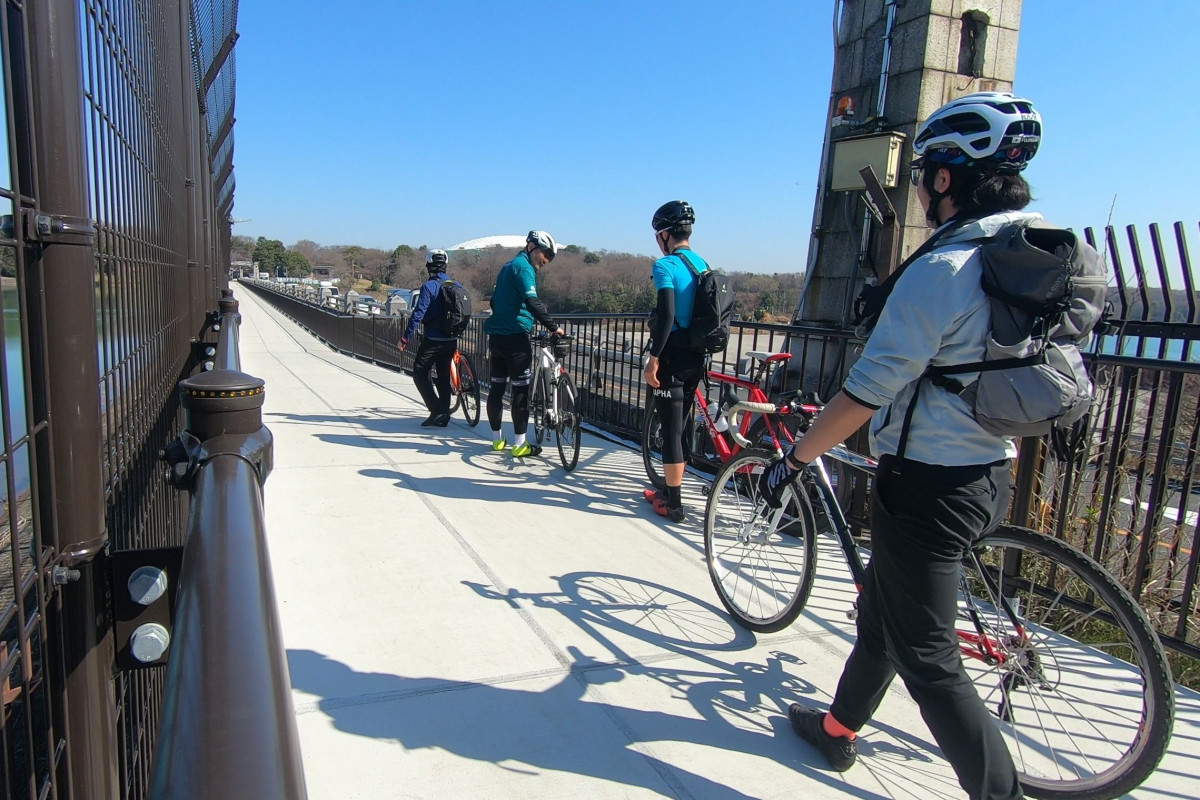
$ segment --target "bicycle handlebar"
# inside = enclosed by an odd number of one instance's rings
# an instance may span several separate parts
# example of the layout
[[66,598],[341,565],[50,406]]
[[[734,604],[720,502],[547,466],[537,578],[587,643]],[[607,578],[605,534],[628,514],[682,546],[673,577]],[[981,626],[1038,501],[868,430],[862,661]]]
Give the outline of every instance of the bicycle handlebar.
[[751,442],[741,435],[737,417],[744,412],[769,414],[778,413],[778,408],[772,403],[758,403],[747,401],[738,401],[727,412],[729,419],[729,432],[734,441],[742,448],[751,448]]

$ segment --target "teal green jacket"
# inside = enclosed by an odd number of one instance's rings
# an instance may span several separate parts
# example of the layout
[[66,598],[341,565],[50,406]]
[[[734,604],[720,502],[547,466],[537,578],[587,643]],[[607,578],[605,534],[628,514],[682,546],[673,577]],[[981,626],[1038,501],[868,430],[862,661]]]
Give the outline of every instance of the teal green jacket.
[[532,332],[535,318],[552,331],[558,327],[537,295],[536,282],[536,273],[527,253],[523,251],[503,266],[499,274],[492,294],[491,303],[492,313],[483,326],[488,334],[500,335]]

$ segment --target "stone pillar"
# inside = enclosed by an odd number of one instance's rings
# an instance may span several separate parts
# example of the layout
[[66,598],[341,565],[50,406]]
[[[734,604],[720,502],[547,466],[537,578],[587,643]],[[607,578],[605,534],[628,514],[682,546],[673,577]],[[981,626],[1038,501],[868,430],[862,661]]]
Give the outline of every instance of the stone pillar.
[[[830,105],[831,114],[810,243],[808,274],[795,317],[797,323],[846,326],[851,316],[851,303],[865,279],[876,277],[872,259],[878,244],[878,227],[866,217],[860,192],[830,190],[831,165],[837,140],[877,132],[898,131],[905,134],[895,188],[886,190],[901,225],[900,261],[919,246],[929,234],[916,192],[909,182],[910,143],[917,124],[945,102],[976,91],[1012,91],[1022,0],[844,0],[838,27],[838,42]],[[860,253],[864,224],[869,225],[866,252]],[[852,102],[854,116],[837,113]]]

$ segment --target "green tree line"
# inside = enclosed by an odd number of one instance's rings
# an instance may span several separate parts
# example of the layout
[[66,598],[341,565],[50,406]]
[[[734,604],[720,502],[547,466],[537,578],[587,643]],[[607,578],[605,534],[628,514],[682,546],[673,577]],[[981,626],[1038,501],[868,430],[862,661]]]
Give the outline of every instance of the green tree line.
[[[604,250],[593,251],[578,245],[567,245],[539,276],[539,293],[552,313],[648,313],[657,299],[652,280],[652,257]],[[356,279],[369,280],[376,291],[389,287],[415,288],[425,281],[424,257],[427,247],[402,244],[389,251],[352,245],[323,246],[305,239],[288,247],[278,240],[234,236],[232,261],[258,261],[260,271],[294,277],[311,276],[313,266],[331,266],[334,274],[348,285]],[[772,321],[789,320],[797,304],[804,277],[802,273],[778,273],[770,274],[731,272],[730,277],[736,299],[735,311],[740,318]],[[481,250],[449,252],[449,273],[470,289],[476,309],[485,309],[501,267],[516,254],[516,250],[494,247]]]

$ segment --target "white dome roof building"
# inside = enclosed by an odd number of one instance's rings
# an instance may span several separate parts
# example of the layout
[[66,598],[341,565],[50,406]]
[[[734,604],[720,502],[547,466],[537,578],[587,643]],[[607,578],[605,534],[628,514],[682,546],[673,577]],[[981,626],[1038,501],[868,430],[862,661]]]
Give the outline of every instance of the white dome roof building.
[[525,247],[526,241],[526,234],[518,235],[499,235],[482,237],[469,240],[447,248],[448,251],[463,250],[481,250],[496,247],[507,249],[521,249]]

